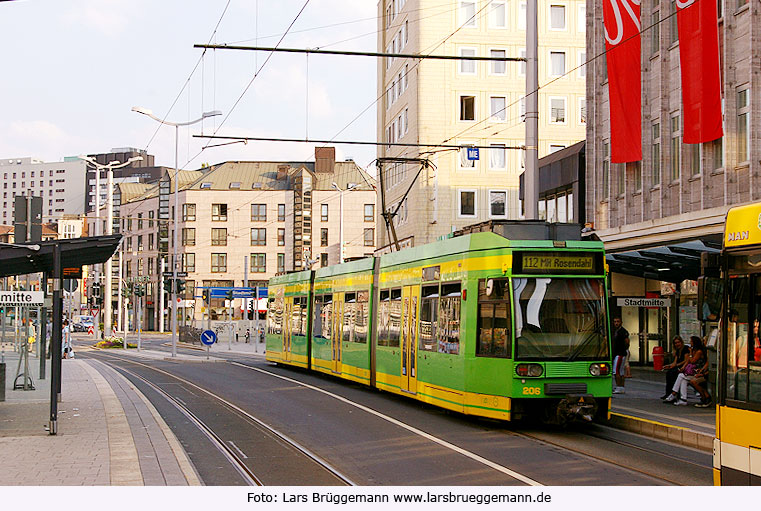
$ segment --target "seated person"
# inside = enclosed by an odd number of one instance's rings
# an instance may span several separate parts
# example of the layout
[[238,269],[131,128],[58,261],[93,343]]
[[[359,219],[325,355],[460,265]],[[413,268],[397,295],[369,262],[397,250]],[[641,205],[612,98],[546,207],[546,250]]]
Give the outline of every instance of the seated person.
[[666,372],[666,389],[664,394],[661,398],[662,400],[667,398],[670,394],[672,388],[681,370],[687,362],[689,351],[680,335],[676,335],[673,340],[672,356],[673,360],[672,363],[664,365],[662,370]]
[[713,403],[712,399],[707,390],[708,377],[709,373],[709,368],[710,364],[706,358],[705,364],[701,368],[697,369],[695,376],[691,379],[688,380],[688,384],[694,388],[701,396],[701,401],[694,405],[699,408],[705,408],[710,407]]
[[700,337],[693,335],[690,339],[691,342],[690,353],[686,363],[679,374],[670,394],[663,402],[684,406],[688,404],[686,400],[688,382],[694,379],[697,371],[707,365],[707,353]]

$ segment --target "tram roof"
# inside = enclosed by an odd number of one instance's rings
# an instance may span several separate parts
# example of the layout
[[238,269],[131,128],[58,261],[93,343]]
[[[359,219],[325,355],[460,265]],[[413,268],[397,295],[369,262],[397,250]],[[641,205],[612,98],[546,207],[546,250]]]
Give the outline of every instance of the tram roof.
[[[0,246],[0,277],[19,275],[40,272],[53,273],[53,254],[55,245],[60,245],[62,268],[79,268],[86,265],[99,264],[106,262],[116,251],[122,236],[118,234],[114,235],[55,240],[22,244],[4,245]],[[39,250],[33,250],[26,247],[39,245]]]

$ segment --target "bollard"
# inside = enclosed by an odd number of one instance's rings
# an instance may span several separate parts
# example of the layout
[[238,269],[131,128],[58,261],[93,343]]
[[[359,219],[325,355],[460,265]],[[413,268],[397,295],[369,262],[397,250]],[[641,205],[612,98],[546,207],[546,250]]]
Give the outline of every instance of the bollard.
[[6,366],[5,362],[0,362],[0,402],[5,402],[6,384]]

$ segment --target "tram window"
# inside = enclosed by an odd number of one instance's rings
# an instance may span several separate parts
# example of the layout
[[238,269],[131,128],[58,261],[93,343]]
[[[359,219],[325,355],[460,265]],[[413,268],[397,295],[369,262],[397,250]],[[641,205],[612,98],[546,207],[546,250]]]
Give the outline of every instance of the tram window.
[[291,333],[294,335],[302,335],[301,330],[301,298],[297,297],[293,299],[293,306],[291,314]]
[[302,296],[300,301],[301,305],[300,324],[301,322],[300,329],[300,335],[307,335],[308,329],[308,308],[307,306],[308,300],[306,296]]
[[277,319],[278,314],[275,297],[268,300],[268,311],[267,318],[268,334],[279,334],[280,331]]
[[401,315],[402,317],[402,294],[401,289],[392,289],[390,296],[389,324],[388,331],[388,347],[400,347]]
[[344,299],[345,300],[344,307],[344,314],[342,334],[342,338],[343,342],[352,342],[352,332],[354,328],[354,315],[356,307],[356,293],[346,293]]
[[461,288],[461,284],[459,283],[442,283],[441,290],[441,296],[439,300],[439,309],[437,330],[438,342],[438,350],[440,353],[455,354],[459,354]]
[[315,296],[313,306],[313,335],[316,337],[320,337],[322,334],[322,316],[323,296],[319,295]]
[[748,400],[757,403],[761,402],[761,341],[759,329],[761,318],[761,276],[755,275],[753,278],[754,285],[753,287],[754,291],[752,299],[753,304],[751,317],[747,357],[748,359],[748,374],[749,378],[748,395]]
[[358,292],[357,297],[353,335],[353,341],[359,343],[366,343],[368,330],[367,326],[368,314],[368,306],[369,292]]
[[439,284],[422,286],[421,291],[421,303],[419,333],[420,344],[419,349],[426,351],[437,351],[436,333],[439,301]]
[[511,351],[511,337],[509,315],[510,305],[509,301],[510,293],[505,294],[505,289],[509,289],[507,279],[484,279],[479,281],[478,325],[477,329],[478,339],[476,346],[476,356],[509,358]]
[[749,318],[748,309],[750,298],[748,277],[738,277],[730,279],[729,286],[729,314],[727,342],[727,367],[726,398],[734,400],[746,401],[747,397],[748,349],[748,324]]
[[275,299],[275,326],[274,324],[276,334],[282,334],[283,317],[284,303],[282,297]]
[[322,304],[321,315],[322,328],[320,336],[328,340],[332,339],[332,312],[333,308],[332,297],[332,293],[327,295],[324,295]]
[[377,327],[378,331],[378,346],[388,346],[388,328],[390,308],[390,290],[381,290],[379,298],[378,316],[378,323]]

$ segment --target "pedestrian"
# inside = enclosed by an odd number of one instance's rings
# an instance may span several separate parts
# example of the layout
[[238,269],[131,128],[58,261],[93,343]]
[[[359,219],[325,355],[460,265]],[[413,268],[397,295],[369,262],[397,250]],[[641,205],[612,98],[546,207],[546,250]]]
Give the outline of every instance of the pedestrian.
[[[672,403],[675,405],[687,405],[687,386],[690,381],[696,378],[698,371],[705,373],[708,369],[708,359],[706,350],[700,337],[696,336],[692,336],[689,356],[685,365],[683,366],[682,371],[678,376],[671,393],[664,401],[666,403]],[[701,403],[709,402],[711,398],[707,391],[701,387],[698,391],[701,393]]]
[[625,370],[628,360],[628,350],[630,343],[629,332],[623,327],[621,317],[619,316],[614,318],[613,323],[614,330],[613,335],[612,351],[613,359],[613,372],[616,385],[613,390],[613,394],[621,394],[625,393]]
[[62,343],[62,358],[74,358],[74,353],[72,347],[71,340],[71,336],[69,324],[68,319],[63,320]]
[[250,329],[247,328],[246,332],[245,333],[245,343],[249,343],[250,341]]
[[673,361],[669,364],[664,365],[662,370],[666,372],[666,389],[664,394],[660,399],[665,399],[669,396],[680,371],[687,362],[687,358],[689,354],[689,350],[680,335],[676,335],[673,340],[673,348],[672,353]]

